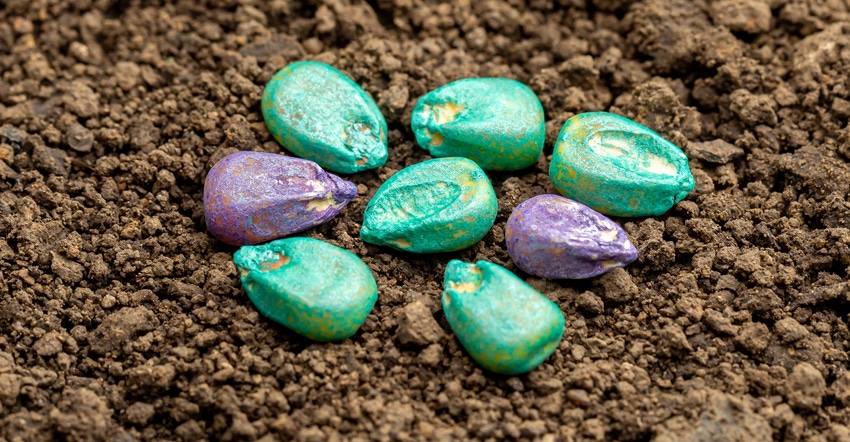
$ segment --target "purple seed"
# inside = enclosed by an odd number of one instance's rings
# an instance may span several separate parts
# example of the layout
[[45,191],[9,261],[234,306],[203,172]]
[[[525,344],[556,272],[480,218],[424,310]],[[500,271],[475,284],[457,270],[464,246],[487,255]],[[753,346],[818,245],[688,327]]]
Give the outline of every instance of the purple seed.
[[527,273],[537,276],[556,279],[580,279],[593,277],[618,267],[623,267],[636,259],[639,253],[629,240],[625,231],[616,223],[603,215],[580,203],[557,195],[539,195],[520,204],[513,212],[508,220],[505,232],[508,252],[518,267]]
[[207,175],[204,188],[204,205],[207,228],[215,236],[223,242],[233,245],[245,245],[262,243],[310,228],[330,220],[357,195],[356,185],[326,171],[312,161],[271,153],[244,151],[230,154],[215,164]]

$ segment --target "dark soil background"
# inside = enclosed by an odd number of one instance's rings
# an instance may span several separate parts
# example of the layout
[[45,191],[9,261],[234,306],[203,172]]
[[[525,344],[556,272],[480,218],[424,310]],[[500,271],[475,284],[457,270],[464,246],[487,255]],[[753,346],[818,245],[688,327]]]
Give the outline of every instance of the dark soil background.
[[[74,440],[461,440],[850,441],[850,331],[847,324],[850,308],[850,166],[850,0],[465,0],[449,3],[419,0],[210,0],[206,1],[8,0],[0,3],[0,435],[1,441]],[[427,157],[409,130],[410,111],[419,96],[450,81],[469,76],[503,76],[522,80],[538,93],[547,114],[547,156],[563,121],[578,112],[609,109],[648,125],[682,147],[690,157],[698,188],[661,219],[620,219],[641,252],[634,265],[588,281],[556,282],[519,275],[561,306],[568,322],[564,340],[551,358],[528,375],[507,378],[484,372],[465,355],[446,323],[438,302],[448,259],[487,259],[516,270],[505,250],[503,227],[514,206],[534,195],[553,191],[547,175],[549,156],[521,173],[491,174],[501,205],[496,225],[483,241],[467,251],[440,256],[413,256],[361,243],[357,234],[366,202],[388,176]],[[372,315],[354,338],[335,344],[314,344],[259,316],[241,288],[229,248],[205,233],[201,190],[206,171],[222,156],[238,150],[281,151],[264,127],[258,105],[265,82],[286,63],[303,59],[323,60],[346,72],[377,99],[389,123],[390,157],[387,166],[351,177],[362,194],[334,220],[306,233],[357,253],[374,270],[381,293]]]

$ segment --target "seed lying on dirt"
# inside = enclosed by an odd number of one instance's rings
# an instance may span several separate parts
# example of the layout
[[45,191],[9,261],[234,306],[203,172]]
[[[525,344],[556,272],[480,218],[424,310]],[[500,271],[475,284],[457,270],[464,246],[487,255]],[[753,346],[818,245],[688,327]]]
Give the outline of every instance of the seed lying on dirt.
[[360,235],[363,240],[370,243],[387,246],[400,250],[418,253],[429,253],[455,251],[469,247],[483,238],[495,222],[498,206],[495,192],[487,176],[477,164],[467,158],[453,157],[428,160],[403,169],[388,179],[379,189],[366,208]]
[[534,164],[541,154],[545,136],[545,125],[543,108],[536,94],[524,84],[514,80],[502,78],[469,78],[455,81],[430,92],[419,100],[412,114],[411,125],[419,145],[436,157],[465,157],[473,160],[485,170],[518,170]]
[[331,219],[357,195],[357,189],[355,185],[323,170],[315,162],[277,154],[245,151],[230,154],[215,164],[207,175],[204,188],[204,205],[207,228],[215,236],[223,242],[234,245],[257,244],[298,232],[323,223]]
[[442,303],[447,321],[463,346],[474,360],[488,370],[503,374],[517,374],[527,372],[535,368],[553,353],[563,336],[565,322],[562,312],[558,306],[505,268],[486,261],[479,261],[473,264],[452,259],[446,267]]
[[604,214],[615,216],[654,216],[661,215],[687,196],[694,188],[695,181],[689,169],[687,157],[678,147],[644,126],[621,116],[604,112],[578,114],[566,121],[557,139],[549,172],[552,183],[562,195],[583,203]]
[[626,265],[637,259],[638,251],[629,240],[626,233],[618,224],[601,214],[578,202],[556,195],[538,195],[522,203],[513,212],[506,223],[505,236],[509,254],[520,269],[535,276],[558,279],[572,279],[589,278]]
[[263,315],[308,338],[318,341],[336,341],[345,339],[353,335],[363,323],[377,300],[377,285],[369,267],[359,258],[350,252],[323,241],[304,237],[293,237],[274,241],[258,246],[243,246],[235,254],[234,261],[240,273],[243,286],[252,302]]
[[378,167],[384,165],[388,155],[386,122],[376,103],[359,85],[331,66],[320,62],[304,61],[290,64],[276,73],[265,87],[261,104],[261,110],[267,127],[276,140],[295,155],[314,161],[326,169],[340,173],[353,173]]

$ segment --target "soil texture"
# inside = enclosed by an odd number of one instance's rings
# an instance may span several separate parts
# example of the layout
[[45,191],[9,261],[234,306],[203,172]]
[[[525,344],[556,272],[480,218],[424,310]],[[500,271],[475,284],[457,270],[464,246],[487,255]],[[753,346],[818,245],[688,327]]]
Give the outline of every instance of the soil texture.
[[[850,281],[850,0],[369,0],[5,0],[0,9],[0,441],[95,440],[255,440],[340,441],[344,440],[737,441],[850,441]],[[377,100],[389,124],[390,157],[385,167],[347,177],[358,185],[359,197],[332,221],[305,233],[353,251],[372,268],[380,288],[379,302],[355,337],[336,344],[314,344],[258,315],[240,285],[229,247],[205,232],[202,198],[204,175],[223,155],[240,150],[282,151],[265,128],[258,106],[265,83],[285,64],[305,58],[330,63],[357,81]],[[496,225],[481,243],[456,254],[416,256],[362,243],[358,235],[365,205],[385,179],[404,167],[428,159],[410,131],[410,111],[420,96],[452,80],[476,76],[510,77],[528,84],[540,97],[546,111],[547,147],[536,165],[516,173],[490,173],[500,204]],[[634,265],[587,281],[549,281],[520,273],[505,251],[504,225],[514,206],[535,195],[555,192],[547,176],[553,141],[565,120],[578,112],[608,110],[637,120],[671,140],[688,154],[698,187],[661,218],[619,219],[641,253]],[[465,354],[446,323],[439,300],[446,263],[452,258],[491,261],[509,268],[562,307],[568,325],[561,345],[543,365],[525,376],[505,377],[484,372]]]

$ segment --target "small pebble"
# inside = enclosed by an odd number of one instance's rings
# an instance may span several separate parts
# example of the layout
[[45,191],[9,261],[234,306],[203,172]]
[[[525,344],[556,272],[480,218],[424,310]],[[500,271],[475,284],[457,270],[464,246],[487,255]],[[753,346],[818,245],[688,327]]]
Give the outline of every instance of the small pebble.
[[587,407],[592,405],[590,398],[588,394],[585,390],[577,389],[570,389],[567,393],[567,398],[573,403],[582,407]]
[[434,253],[460,250],[471,246],[483,238],[493,225],[498,209],[496,194],[487,176],[477,164],[467,158],[453,157],[428,160],[403,169],[388,179],[379,189],[366,208],[360,235],[363,240],[372,244],[385,245],[399,250],[417,253]]
[[626,233],[617,223],[581,203],[556,195],[538,195],[520,204],[510,215],[505,228],[505,235],[508,253],[520,269],[532,275],[555,279],[580,279],[594,277],[615,268],[623,267],[637,259],[638,253],[634,245],[630,242]]
[[355,185],[323,170],[315,162],[271,153],[244,151],[230,154],[215,164],[207,175],[204,188],[204,205],[207,228],[216,237],[226,243],[233,245],[257,244],[302,231],[330,220],[358,194]]
[[66,132],[66,141],[70,148],[79,152],[87,152],[91,151],[94,141],[94,137],[92,132],[78,123],[74,122],[69,126]]
[[591,291],[582,292],[577,299],[577,307],[584,312],[592,316],[595,316],[604,313],[604,303],[601,298]]
[[688,160],[682,150],[646,127],[621,116],[605,112],[591,112],[577,115],[566,121],[557,139],[549,172],[552,183],[562,195],[587,205],[597,211],[610,216],[660,216],[693,191],[695,180],[688,167]]
[[28,34],[34,32],[34,26],[33,22],[27,19],[20,17],[16,17],[12,22],[12,26],[14,31],[18,34]]
[[520,379],[512,376],[505,381],[508,386],[513,390],[517,392],[521,392],[525,391],[524,385]]
[[353,253],[323,241],[304,237],[292,237],[256,246],[243,246],[235,254],[234,261],[240,273],[243,286],[252,302],[263,315],[310,339],[323,342],[342,340],[352,336],[365,321],[377,299],[377,285],[369,267]]
[[535,368],[554,352],[562,338],[565,324],[564,316],[558,306],[505,268],[486,261],[479,261],[474,264],[453,260],[447,264],[442,301],[444,313],[452,330],[472,358],[486,369],[497,373],[513,375],[527,372]]
[[411,344],[421,346],[427,345],[438,342],[445,336],[445,334],[433,316],[428,306],[419,301],[416,301],[407,305],[400,313],[398,319],[397,338],[401,344]]
[[689,157],[698,159],[709,163],[724,164],[743,157],[745,153],[744,150],[736,146],[721,139],[717,139],[709,142],[694,142],[690,143],[686,151]]
[[514,80],[503,78],[471,78],[458,80],[432,91],[420,99],[412,113],[411,126],[419,145],[436,157],[450,157],[459,156],[471,159],[485,170],[518,170],[534,164],[542,153],[545,135],[545,125],[543,108],[536,94],[524,84]]
[[117,300],[113,295],[109,294],[109,295],[104,296],[102,300],[101,301],[101,306],[105,309],[110,309],[116,305],[117,301]]
[[359,85],[330,65],[312,61],[303,61],[290,64],[276,73],[265,87],[261,104],[261,110],[268,129],[278,142],[297,156],[314,161],[324,168],[335,172],[348,174],[375,168],[384,165],[388,155],[386,122],[376,103]]

